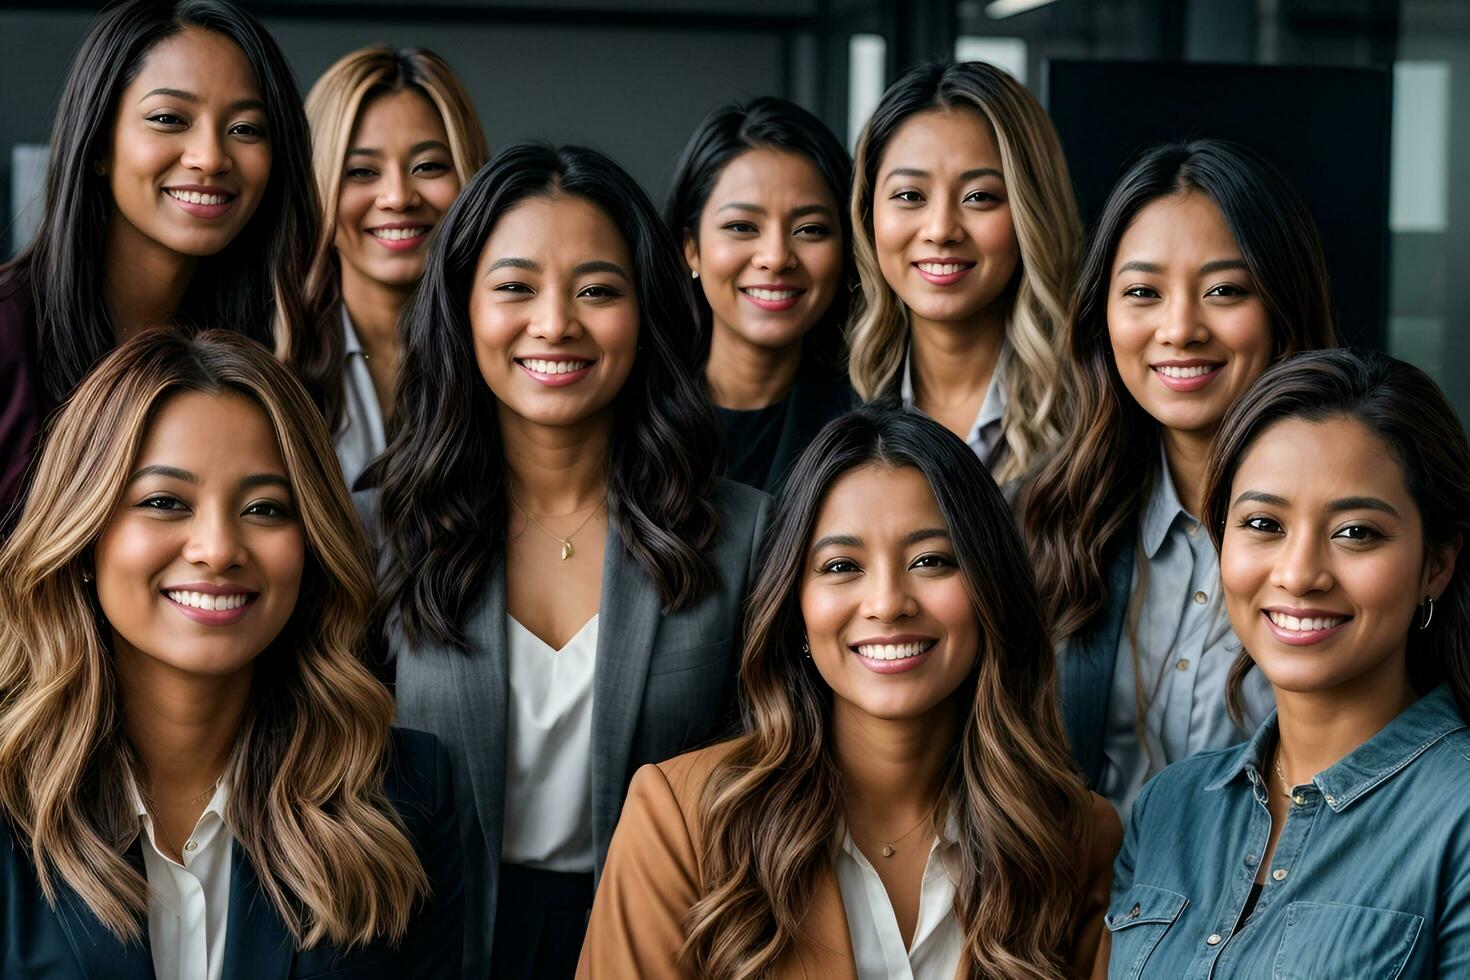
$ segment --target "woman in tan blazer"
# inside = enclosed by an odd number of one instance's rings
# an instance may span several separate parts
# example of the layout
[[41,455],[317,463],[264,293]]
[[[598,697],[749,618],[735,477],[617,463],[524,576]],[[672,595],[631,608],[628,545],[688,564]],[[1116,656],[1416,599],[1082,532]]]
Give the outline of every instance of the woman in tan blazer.
[[762,572],[748,609],[741,675],[748,734],[637,772],[610,848],[578,969],[578,977],[687,977],[938,978],[988,976],[1051,978],[1088,974],[1097,948],[1121,827],[1108,804],[1085,790],[1067,750],[1055,702],[1054,658],[1025,554],[1001,494],[964,442],[915,411],[866,408],[830,424],[798,462],[766,543]]

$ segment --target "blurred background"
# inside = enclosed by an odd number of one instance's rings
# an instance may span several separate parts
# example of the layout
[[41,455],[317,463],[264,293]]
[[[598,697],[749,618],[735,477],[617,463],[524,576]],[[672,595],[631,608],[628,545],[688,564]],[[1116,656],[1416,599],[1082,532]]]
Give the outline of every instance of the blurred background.
[[[474,97],[493,149],[525,138],[593,145],[622,162],[660,203],[678,151],[701,115],[720,102],[762,94],[782,95],[815,111],[850,145],[887,84],[908,65],[937,58],[990,61],[1011,72],[1038,95],[1057,121],[1085,219],[1091,220],[1127,159],[1148,141],[1218,135],[1248,143],[1281,166],[1307,199],[1326,238],[1338,312],[1350,340],[1386,349],[1430,371],[1470,421],[1470,0],[537,0],[427,0],[411,3],[383,0],[244,0],[275,35],[294,66],[302,92],[340,54],[370,43],[428,46],[453,64]],[[56,100],[73,52],[99,3],[0,1],[0,257],[27,242]]]

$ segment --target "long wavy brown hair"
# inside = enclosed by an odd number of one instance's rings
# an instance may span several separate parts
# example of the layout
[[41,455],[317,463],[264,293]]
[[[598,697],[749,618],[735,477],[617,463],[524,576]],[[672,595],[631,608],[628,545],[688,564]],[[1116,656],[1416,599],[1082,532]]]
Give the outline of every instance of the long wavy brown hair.
[[1160,450],[1160,427],[1129,394],[1114,363],[1106,317],[1111,270],[1120,239],[1137,216],[1151,202],[1191,190],[1203,193],[1221,210],[1271,319],[1274,361],[1298,351],[1336,346],[1337,340],[1325,259],[1313,218],[1295,191],[1272,165],[1245,147],[1216,139],[1158,145],[1142,154],[1115,186],[1087,245],[1069,318],[1071,388],[1076,399],[1075,421],[1055,453],[1038,467],[1023,491],[1023,526],[1032,554],[1038,584],[1059,642],[1092,626],[1107,602],[1106,567],[1114,549],[1133,545],[1123,538],[1133,529],[1150,492]]
[[1063,956],[1082,890],[1077,858],[1089,831],[1090,800],[1071,762],[1056,705],[1054,655],[1022,543],[996,485],[965,442],[916,411],[869,407],[832,422],[800,458],[766,539],[761,573],[748,608],[740,677],[748,732],[713,773],[698,806],[704,837],[699,900],[686,919],[685,963],[693,975],[726,979],[764,976],[791,949],[842,824],[844,791],[831,737],[832,692],[800,649],[804,632],[798,597],[807,550],[822,501],[837,478],[861,465],[913,467],[924,474],[943,514],[982,635],[975,668],[956,694],[964,717],[936,789],[938,817],[957,826],[962,868],[956,886],[956,911],[975,975],[1033,979],[1064,976]]
[[109,629],[83,570],[119,499],[152,418],[164,401],[182,392],[236,393],[258,404],[275,430],[309,553],[297,605],[284,630],[257,659],[251,701],[224,775],[231,789],[225,821],[254,868],[269,901],[301,947],[400,939],[430,883],[382,786],[393,706],[390,694],[359,659],[363,629],[375,601],[369,552],[338,470],[328,433],[303,386],[263,347],[235,334],[211,330],[192,338],[155,330],[116,348],[78,388],[49,433],[25,510],[0,555],[0,808],[35,867],[43,893],[54,907],[60,883],[72,888],[106,927],[125,941],[142,937],[148,885],[125,854],[140,832],[127,784],[138,758],[126,735]]

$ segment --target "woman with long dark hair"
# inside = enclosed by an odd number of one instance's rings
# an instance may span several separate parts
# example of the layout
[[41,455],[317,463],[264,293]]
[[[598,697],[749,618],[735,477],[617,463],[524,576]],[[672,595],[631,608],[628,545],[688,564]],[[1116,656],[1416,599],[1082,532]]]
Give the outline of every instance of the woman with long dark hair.
[[851,206],[855,253],[862,286],[849,328],[849,371],[853,387],[864,401],[891,397],[925,412],[964,439],[1003,484],[1023,475],[1062,438],[1068,405],[1062,390],[1065,307],[1071,291],[1081,231],[1067,167],[1055,129],[1038,100],[1006,72],[984,62],[915,65],[889,87],[858,138]]
[[399,355],[399,318],[423,272],[430,235],[462,186],[480,169],[488,155],[485,138],[469,96],[449,65],[429,50],[378,45],[353,51],[339,59],[314,83],[305,101],[312,132],[315,175],[325,211],[320,237],[315,246],[307,287],[315,305],[336,313],[303,350],[302,369],[318,383],[346,483],[350,486],[386,445]]
[[1208,459],[1203,514],[1220,558],[1220,577],[1231,622],[1244,645],[1230,678],[1230,697],[1238,713],[1241,681],[1259,672],[1271,685],[1277,709],[1248,742],[1172,765],[1142,791],[1133,809],[1108,918],[1111,978],[1203,976],[1459,977],[1470,971],[1470,838],[1465,831],[1464,796],[1470,775],[1470,578],[1458,558],[1470,532],[1470,444],[1452,406],[1424,372],[1378,352],[1338,350],[1299,355],[1269,370],[1226,416]]
[[448,756],[428,734],[392,730],[393,698],[365,664],[363,641],[374,598],[370,552],[331,454],[329,436],[303,385],[263,347],[231,332],[153,330],[126,342],[105,358],[60,411],[38,460],[34,490],[0,561],[0,975],[68,980],[266,980],[347,974],[369,980],[458,977],[463,925],[459,839]]
[[92,24],[72,64],[55,116],[40,224],[30,245],[0,272],[0,387],[12,401],[0,418],[0,523],[20,492],[34,437],[48,414],[114,344],[150,326],[227,327],[259,340],[288,362],[295,362],[302,336],[316,329],[315,317],[302,296],[309,253],[320,219],[311,175],[308,130],[290,70],[277,45],[254,18],[228,0],[127,0],[103,11]]
[[843,368],[842,336],[856,279],[846,203],[851,181],[851,163],[840,142],[819,119],[800,107],[779,98],[764,97],[718,107],[699,124],[680,157],[664,214],[670,229],[681,242],[694,285],[706,385],[726,435],[727,477],[774,493],[803,449],[828,420],[850,407],[854,399]]
[[932,420],[910,410],[865,408],[830,423],[797,463],[763,547],[761,571],[748,611],[741,674],[746,735],[637,772],[610,851],[578,972],[586,978],[770,977],[1054,977],[1086,975],[1092,967],[1121,827],[1107,802],[1086,792],[1068,754],[1056,706],[1050,638],[1023,547],[999,490],[968,445]]
[[1116,185],[1088,242],[1069,327],[1077,422],[1025,489],[1023,526],[1061,650],[1061,696],[1072,749],[1092,786],[1125,811],[1145,781],[1169,762],[1237,741],[1269,711],[1269,690],[1255,682],[1247,693],[1248,728],[1242,729],[1227,716],[1223,696],[1226,674],[1238,647],[1219,597],[1216,556],[1199,524],[1205,453],[1225,413],[1269,365],[1295,352],[1334,345],[1335,329],[1319,236],[1305,205],[1272,165],[1244,147],[1213,139],[1157,146],[1143,153]]
[[379,489],[362,493],[361,508],[382,539],[384,624],[402,722],[439,733],[456,761],[467,872],[467,973],[553,978],[573,972],[593,888],[629,779],[637,767],[681,752],[715,733],[733,694],[739,613],[767,506],[762,493],[714,478],[719,438],[699,381],[692,307],[675,244],[639,186],[610,159],[584,148],[524,144],[500,152],[463,190],[435,234],[422,282],[405,314],[404,360],[397,387],[397,434],[369,475]]

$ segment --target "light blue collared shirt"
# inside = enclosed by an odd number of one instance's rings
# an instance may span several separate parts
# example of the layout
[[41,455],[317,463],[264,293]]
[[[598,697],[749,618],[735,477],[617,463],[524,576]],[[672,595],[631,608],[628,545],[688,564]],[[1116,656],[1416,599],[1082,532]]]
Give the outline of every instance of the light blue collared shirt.
[[344,303],[341,314],[345,341],[343,368],[344,408],[342,425],[334,435],[334,446],[347,487],[351,490],[360,473],[386,448],[385,426],[372,377],[366,363],[367,359]]
[[[966,442],[985,466],[993,473],[1000,467],[1007,455],[1007,447],[1004,440],[1003,419],[1006,403],[1003,379],[1003,358],[997,361],[983,402],[966,438]],[[913,407],[915,403],[915,389],[910,345],[906,350],[901,375],[900,399],[905,407]]]
[[[1098,790],[1116,806],[1124,820],[1144,783],[1168,764],[1243,740],[1274,707],[1270,686],[1258,670],[1249,672],[1243,689],[1246,729],[1237,728],[1228,716],[1225,698],[1227,674],[1241,646],[1231,628],[1220,592],[1218,556],[1202,525],[1181,504],[1161,449],[1158,475],[1140,518],[1130,602],[1139,602],[1138,589],[1146,589],[1141,605],[1126,618],[1115,662],[1104,739],[1104,764]],[[1143,726],[1144,742],[1139,742],[1136,710],[1140,702],[1147,705]]]

